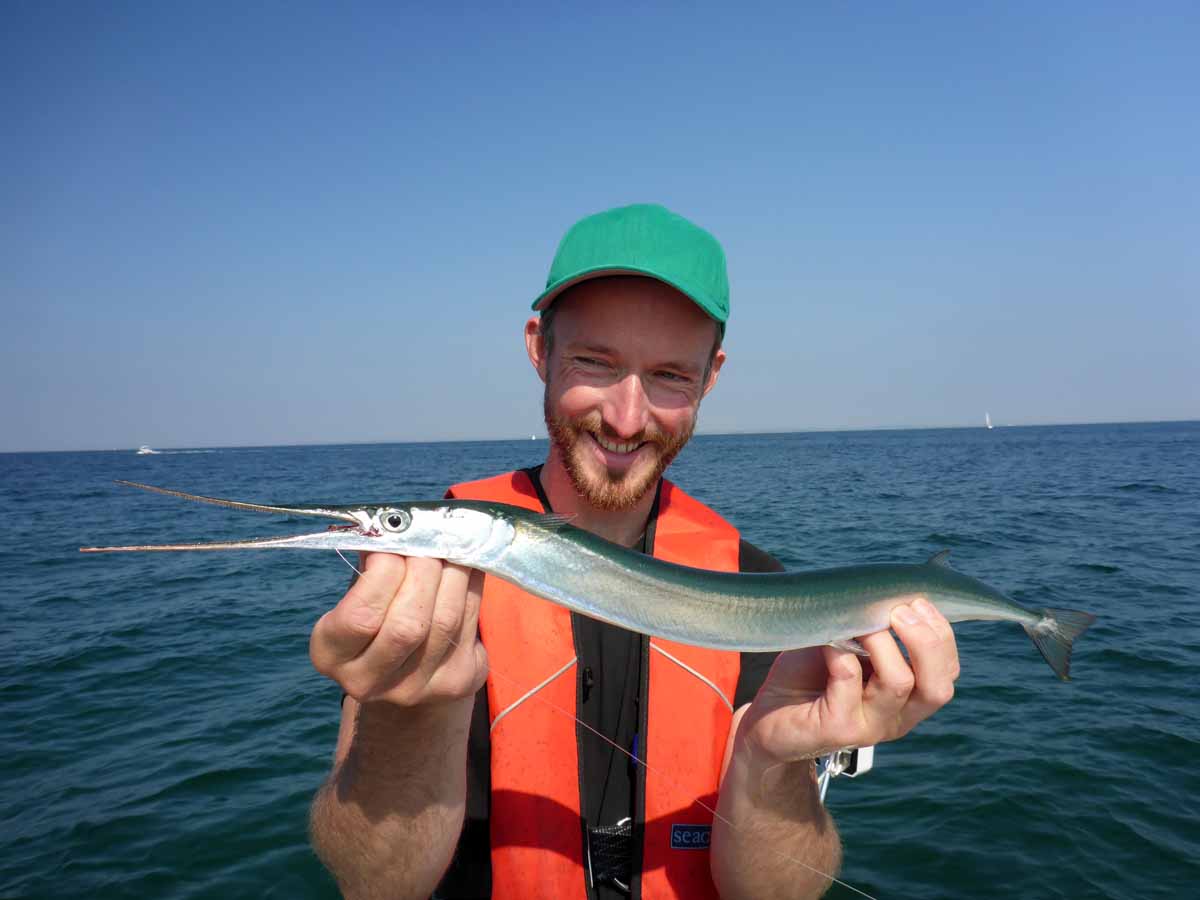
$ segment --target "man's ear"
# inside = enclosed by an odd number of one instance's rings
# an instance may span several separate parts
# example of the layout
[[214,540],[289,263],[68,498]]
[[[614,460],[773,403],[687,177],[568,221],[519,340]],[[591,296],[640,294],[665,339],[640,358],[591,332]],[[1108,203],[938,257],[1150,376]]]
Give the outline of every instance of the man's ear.
[[718,349],[711,364],[706,384],[704,385],[702,397],[706,396],[716,385],[720,371],[726,360],[727,356],[723,349]]
[[524,335],[527,353],[530,361],[543,382],[547,382],[549,361],[546,343],[541,333],[540,322],[540,316],[536,315],[530,317],[526,322],[524,328]]

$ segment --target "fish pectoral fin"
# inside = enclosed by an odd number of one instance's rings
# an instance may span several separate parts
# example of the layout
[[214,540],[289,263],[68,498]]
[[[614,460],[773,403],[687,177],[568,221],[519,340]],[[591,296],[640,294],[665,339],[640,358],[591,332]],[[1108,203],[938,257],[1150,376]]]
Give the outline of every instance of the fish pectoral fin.
[[846,639],[844,640],[830,641],[829,646],[848,651],[860,656],[865,657],[870,656],[867,650],[862,646],[860,642],[854,639]]
[[549,530],[555,530],[571,523],[575,517],[574,514],[545,513],[537,515],[537,521],[539,525]]

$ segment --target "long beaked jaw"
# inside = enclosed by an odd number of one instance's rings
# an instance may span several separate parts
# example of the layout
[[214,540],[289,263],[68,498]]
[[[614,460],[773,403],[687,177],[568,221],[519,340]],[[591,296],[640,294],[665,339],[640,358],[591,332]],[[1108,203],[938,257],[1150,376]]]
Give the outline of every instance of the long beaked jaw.
[[378,549],[375,543],[381,540],[380,536],[364,532],[357,526],[331,526],[328,531],[287,536],[252,538],[241,540],[145,545],[81,547],[79,552],[92,553],[150,551],[180,551],[258,549],[328,549],[349,550]]
[[193,494],[131,481],[118,480],[114,483],[147,491],[213,505],[242,510],[337,519],[363,526],[370,519],[364,519],[366,512],[328,508],[297,508],[258,504]]
[[510,522],[490,508],[474,508],[471,504],[421,501],[347,507],[300,508],[276,506],[215,498],[132,482],[119,483],[166,495],[235,509],[336,519],[341,523],[321,532],[284,536],[218,541],[89,547],[80,548],[82,552],[186,551],[252,549],[307,549],[398,553],[409,556],[430,557],[457,561],[473,559],[489,550],[499,552],[515,532]]
[[319,508],[298,508],[258,504],[204,496],[130,481],[118,480],[117,484],[197,502],[241,510],[337,519],[351,524],[330,527],[322,532],[287,536],[255,538],[233,541],[198,542],[152,545],[135,545],[80,548],[80,552],[90,553],[113,552],[254,549],[369,549],[379,537],[373,526],[371,514],[366,510]]

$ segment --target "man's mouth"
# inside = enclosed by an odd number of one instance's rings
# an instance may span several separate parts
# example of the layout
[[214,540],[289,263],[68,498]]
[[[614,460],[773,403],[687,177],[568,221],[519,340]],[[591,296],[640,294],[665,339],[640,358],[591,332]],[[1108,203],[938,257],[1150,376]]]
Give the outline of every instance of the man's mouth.
[[642,445],[643,442],[627,442],[621,443],[608,440],[598,433],[589,432],[592,437],[600,447],[607,451],[614,453],[625,454],[631,453]]

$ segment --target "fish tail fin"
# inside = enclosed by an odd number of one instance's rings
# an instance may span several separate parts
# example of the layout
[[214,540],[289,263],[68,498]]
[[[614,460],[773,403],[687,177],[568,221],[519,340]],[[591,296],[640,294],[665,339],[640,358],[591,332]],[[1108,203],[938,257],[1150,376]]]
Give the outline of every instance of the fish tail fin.
[[1074,641],[1096,620],[1094,615],[1080,611],[1050,608],[1039,610],[1043,618],[1034,626],[1022,626],[1039,651],[1061,680],[1068,681],[1071,655]]

